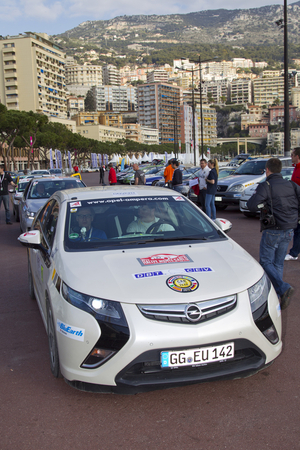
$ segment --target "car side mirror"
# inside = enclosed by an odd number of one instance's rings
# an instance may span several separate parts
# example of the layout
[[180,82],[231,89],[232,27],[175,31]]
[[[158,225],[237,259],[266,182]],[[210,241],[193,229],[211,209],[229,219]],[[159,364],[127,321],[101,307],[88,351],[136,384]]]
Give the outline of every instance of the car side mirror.
[[221,218],[216,218],[214,221],[217,226],[224,232],[227,233],[231,230],[232,226],[232,224],[229,220]]
[[46,250],[41,243],[41,238],[40,231],[38,230],[31,230],[21,234],[18,238],[19,242],[25,247],[39,250],[46,252]]

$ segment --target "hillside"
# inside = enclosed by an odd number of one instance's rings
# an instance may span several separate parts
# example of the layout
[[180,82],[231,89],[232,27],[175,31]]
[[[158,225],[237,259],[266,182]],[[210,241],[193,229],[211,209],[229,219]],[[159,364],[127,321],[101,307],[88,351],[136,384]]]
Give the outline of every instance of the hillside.
[[[148,54],[154,51],[161,50],[176,45],[193,45],[197,46],[201,44],[218,45],[228,45],[237,47],[279,45],[283,45],[283,30],[278,27],[275,22],[283,18],[283,5],[272,5],[258,8],[233,10],[224,9],[201,11],[187,14],[165,15],[149,15],[121,16],[110,20],[88,21],[82,23],[76,27],[52,38],[71,54],[83,46],[92,48],[100,52],[104,50],[123,55],[135,55]],[[300,42],[300,1],[288,6],[288,23],[289,43],[298,46]]]

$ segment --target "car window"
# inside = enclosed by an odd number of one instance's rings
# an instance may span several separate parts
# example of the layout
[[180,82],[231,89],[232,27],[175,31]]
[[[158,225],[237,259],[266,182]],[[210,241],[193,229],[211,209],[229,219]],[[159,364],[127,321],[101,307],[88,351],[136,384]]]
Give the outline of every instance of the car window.
[[202,212],[182,196],[178,195],[166,195],[166,197],[130,197],[102,198],[90,200],[68,202],[65,229],[65,249],[71,251],[84,249],[107,248],[107,246],[119,247],[120,245],[127,246],[152,243],[181,242],[188,240],[205,241],[227,238],[215,228]]
[[38,215],[34,223],[33,228],[40,231],[41,237],[41,242],[43,246],[47,249],[51,248],[52,246],[55,235],[58,216],[59,210],[59,206],[57,200],[51,199],[42,209]]
[[32,182],[28,198],[30,199],[43,198],[48,198],[57,191],[61,190],[78,188],[81,187],[85,187],[84,183],[79,179],[72,178],[68,179],[56,179],[50,180],[46,179],[42,180],[37,180]]
[[260,175],[264,174],[267,160],[261,161],[252,160],[244,163],[238,168],[234,174],[235,175]]

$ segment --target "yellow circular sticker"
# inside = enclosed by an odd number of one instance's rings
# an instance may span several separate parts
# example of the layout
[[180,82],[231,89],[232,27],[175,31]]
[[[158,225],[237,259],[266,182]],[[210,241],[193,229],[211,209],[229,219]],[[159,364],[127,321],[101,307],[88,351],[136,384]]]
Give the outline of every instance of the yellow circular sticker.
[[197,280],[192,277],[183,275],[177,275],[175,276],[169,277],[166,282],[168,287],[173,290],[179,292],[192,292],[196,290],[198,288],[199,284]]

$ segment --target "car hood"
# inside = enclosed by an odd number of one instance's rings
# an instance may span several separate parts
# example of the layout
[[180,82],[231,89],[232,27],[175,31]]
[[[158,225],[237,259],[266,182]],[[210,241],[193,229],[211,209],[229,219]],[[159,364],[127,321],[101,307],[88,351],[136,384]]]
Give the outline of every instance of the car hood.
[[45,204],[48,199],[46,198],[42,199],[27,199],[26,202],[27,208],[32,212],[37,212],[41,206],[42,207]]
[[[235,294],[245,290],[257,282],[263,276],[263,269],[248,253],[233,241],[228,239],[211,243],[191,244],[133,249],[121,249],[108,251],[68,252],[63,251],[55,253],[54,260],[55,269],[64,282],[75,290],[93,296],[128,303],[146,303],[160,304],[176,302],[193,302]],[[167,280],[174,275],[192,276],[199,284],[196,290],[189,292],[177,292],[168,287]],[[63,254],[63,264],[61,258]]]
[[262,174],[264,175],[234,175],[222,178],[223,179],[218,180],[218,185],[230,185],[245,184],[246,187],[251,185],[261,180],[266,175]]

